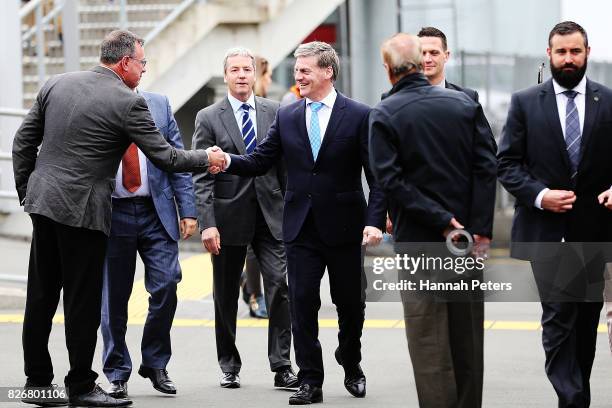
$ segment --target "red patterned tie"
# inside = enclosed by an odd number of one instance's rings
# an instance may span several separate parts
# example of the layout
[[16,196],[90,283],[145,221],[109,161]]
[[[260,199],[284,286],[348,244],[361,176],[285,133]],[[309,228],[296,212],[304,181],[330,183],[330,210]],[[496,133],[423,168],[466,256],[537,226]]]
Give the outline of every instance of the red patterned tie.
[[141,185],[140,169],[138,153],[138,148],[133,142],[128,148],[122,159],[122,178],[123,186],[131,193],[135,192]]

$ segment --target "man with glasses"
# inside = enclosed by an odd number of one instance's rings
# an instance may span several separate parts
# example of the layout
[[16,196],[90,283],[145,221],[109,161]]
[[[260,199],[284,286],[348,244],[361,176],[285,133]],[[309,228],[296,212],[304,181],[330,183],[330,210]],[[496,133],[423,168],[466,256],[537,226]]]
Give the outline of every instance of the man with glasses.
[[[70,404],[81,406],[121,406],[130,404],[130,400],[114,399],[94,383],[98,374],[91,370],[100,322],[103,269],[108,237],[111,227],[111,206],[112,182],[122,156],[133,141],[155,165],[172,172],[204,172],[211,166],[223,166],[223,156],[207,151],[185,151],[172,147],[158,131],[143,97],[132,91],[143,73],[144,41],[128,31],[118,30],[110,33],[102,43],[100,65],[89,71],[66,73],[52,77],[41,89],[34,104],[14,137],[13,150],[14,177],[20,202],[32,217],[33,231],[28,276],[28,285],[23,330],[23,345],[27,388],[40,387],[52,389],[53,368],[47,344],[62,288],[64,309],[66,340],[71,368],[65,379]],[[44,399],[26,399],[30,403],[45,405]],[[137,58],[141,63],[134,62],[130,57]]]

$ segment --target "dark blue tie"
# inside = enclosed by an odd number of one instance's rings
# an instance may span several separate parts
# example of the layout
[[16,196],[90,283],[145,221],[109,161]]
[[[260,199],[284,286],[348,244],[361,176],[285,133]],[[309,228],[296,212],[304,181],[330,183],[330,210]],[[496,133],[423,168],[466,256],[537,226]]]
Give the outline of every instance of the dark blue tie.
[[574,99],[578,92],[571,90],[567,90],[562,93],[567,96],[565,136],[566,147],[572,167],[571,177],[574,178],[577,174],[577,172],[580,156],[581,132],[578,111]]
[[252,122],[250,118],[249,112],[250,106],[246,103],[242,105],[243,113],[241,131],[242,135],[245,145],[247,154],[251,153],[255,149],[256,145],[256,139],[255,130]]

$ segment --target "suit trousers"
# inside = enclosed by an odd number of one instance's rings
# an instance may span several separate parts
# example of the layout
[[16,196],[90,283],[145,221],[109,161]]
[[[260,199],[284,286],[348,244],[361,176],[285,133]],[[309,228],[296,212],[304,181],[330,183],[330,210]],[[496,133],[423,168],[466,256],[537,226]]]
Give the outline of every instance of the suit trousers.
[[[590,301],[561,301],[588,295],[588,291],[598,287],[599,294],[603,293],[603,263],[590,267],[591,272],[587,272],[579,256],[567,255],[546,261],[533,261],[532,266],[542,301],[542,341],[546,359],[545,368],[547,376],[557,394],[559,408],[589,408],[591,398],[590,391],[590,376],[595,354],[599,316],[604,302]],[[598,270],[602,275],[602,280],[589,285],[588,275]]]
[[[271,370],[276,371],[290,365],[291,331],[287,282],[287,265],[284,244],[273,237],[262,213],[258,209],[255,232],[251,245],[260,266],[264,284],[264,296],[269,316],[268,329],[268,357]],[[219,255],[211,255],[213,270],[213,292],[215,312],[215,330],[218,361],[222,372],[239,373],[242,365],[241,358],[235,343],[240,278],[245,262],[247,245],[224,245],[222,235]]]
[[484,305],[483,301],[463,302],[448,302],[436,301],[429,298],[416,301],[403,301],[404,316],[409,352],[413,367],[420,408],[477,408],[482,406],[484,359],[483,354],[484,332]]
[[104,343],[103,354],[103,370],[109,381],[128,381],[132,370],[132,363],[125,339],[128,317],[128,303],[132,290],[136,264],[136,254],[139,253],[145,267],[145,287],[150,296],[147,316],[144,327],[141,345],[142,365],[146,367],[162,369],[166,368],[172,354],[170,332],[177,305],[177,285],[181,279],[181,271],[178,259],[178,243],[168,235],[155,209],[153,202],[150,198],[128,198],[126,199],[113,199],[112,223],[104,269],[101,330]]
[[64,381],[70,396],[87,393],[93,389],[97,375],[91,368],[97,339],[97,331],[100,324],[100,313],[103,265],[107,242],[107,236],[100,231],[63,225],[41,215],[31,214],[33,230],[28,275],[27,295],[22,336],[26,376],[28,385],[37,386],[48,386],[54,377],[52,363],[48,348],[48,342],[52,324],[52,319],[56,311],[62,288],[64,310],[66,343],[70,362],[70,369]]
[[365,290],[364,292],[361,247],[360,242],[335,246],[325,245],[315,225],[312,213],[309,213],[296,239],[287,243],[288,272],[292,327],[297,365],[299,369],[298,377],[301,383],[322,387],[324,374],[321,344],[318,339],[319,328],[318,323],[318,312],[321,306],[320,293],[320,283],[327,266],[332,301],[337,308],[339,331],[338,335],[340,356],[344,367],[349,369],[358,365],[361,360],[361,339],[365,313]]

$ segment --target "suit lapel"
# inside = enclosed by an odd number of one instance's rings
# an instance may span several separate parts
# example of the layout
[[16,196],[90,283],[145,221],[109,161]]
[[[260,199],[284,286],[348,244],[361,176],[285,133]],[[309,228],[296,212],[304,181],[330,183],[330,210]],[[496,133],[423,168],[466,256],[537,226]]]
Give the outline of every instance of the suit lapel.
[[342,94],[338,92],[332,111],[329,122],[324,135],[322,144],[318,154],[317,161],[318,161],[324,151],[326,147],[331,141],[335,135],[339,125],[344,117],[346,104],[346,98]]
[[585,114],[580,151],[580,163],[581,161],[588,143],[591,138],[594,125],[597,121],[599,110],[599,102],[600,96],[598,87],[587,79],[585,102]]
[[225,103],[220,106],[220,115],[221,121],[227,132],[240,154],[246,154],[246,147],[243,140],[242,135],[237,123],[233,110],[229,101],[226,96],[224,100]]
[[269,122],[267,116],[267,107],[265,102],[263,101],[259,97],[255,97],[255,106],[257,129],[256,136],[258,145],[266,136],[266,130],[269,126]]
[[540,99],[549,127],[552,131],[552,136],[555,144],[559,149],[560,153],[567,168],[571,169],[569,157],[566,148],[565,140],[560,122],[559,114],[554,90],[552,80],[549,80],[546,85],[542,90],[540,94]]
[[296,106],[293,112],[294,117],[297,125],[298,135],[302,142],[308,153],[307,157],[309,157],[310,163],[314,165],[314,159],[312,154],[312,150],[306,127],[306,119],[305,115],[306,107],[306,101],[304,97]]

